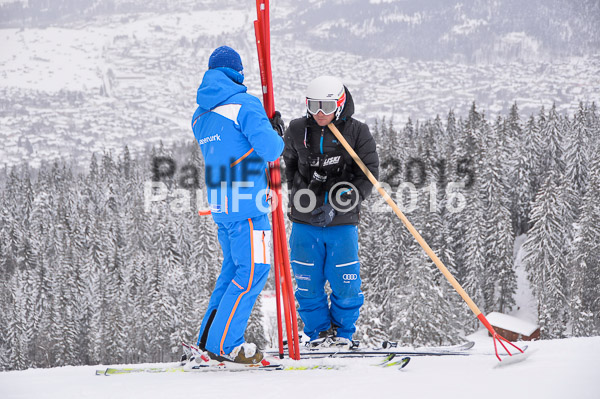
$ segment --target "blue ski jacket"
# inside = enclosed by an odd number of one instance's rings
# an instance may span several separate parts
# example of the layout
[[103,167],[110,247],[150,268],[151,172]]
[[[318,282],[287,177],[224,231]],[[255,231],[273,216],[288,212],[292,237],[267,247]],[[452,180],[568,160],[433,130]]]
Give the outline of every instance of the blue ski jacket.
[[256,217],[269,212],[267,200],[270,190],[268,163],[276,160],[282,153],[284,146],[283,140],[273,129],[259,99],[247,93],[247,88],[241,84],[244,76],[229,68],[217,68],[206,71],[197,92],[197,101],[198,107],[193,116],[192,129],[201,149],[205,163],[205,179],[209,205],[215,222],[231,222]]

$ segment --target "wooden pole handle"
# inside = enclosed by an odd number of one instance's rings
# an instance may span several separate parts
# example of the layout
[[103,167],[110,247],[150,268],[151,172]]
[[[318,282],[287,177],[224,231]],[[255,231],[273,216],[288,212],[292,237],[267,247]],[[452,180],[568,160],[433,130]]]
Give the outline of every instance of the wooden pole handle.
[[380,194],[390,206],[416,240],[453,287],[467,304],[477,318],[481,313],[479,309],[450,272],[429,246],[427,243],[402,212],[397,205],[365,165],[345,139],[334,124],[330,123],[328,126],[338,140],[344,147]]

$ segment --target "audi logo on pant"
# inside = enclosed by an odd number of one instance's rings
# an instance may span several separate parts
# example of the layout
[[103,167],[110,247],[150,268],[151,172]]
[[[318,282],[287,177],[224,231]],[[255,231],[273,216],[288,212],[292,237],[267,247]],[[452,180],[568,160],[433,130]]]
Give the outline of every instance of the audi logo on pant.
[[347,281],[353,280],[351,281],[359,279],[357,274],[343,274],[342,278],[344,279],[342,280],[349,280]]

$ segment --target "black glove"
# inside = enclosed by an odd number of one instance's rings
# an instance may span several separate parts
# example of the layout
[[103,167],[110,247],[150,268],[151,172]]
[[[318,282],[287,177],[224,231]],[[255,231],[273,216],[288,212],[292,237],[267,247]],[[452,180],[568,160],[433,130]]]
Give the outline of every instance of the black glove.
[[273,129],[274,130],[282,137],[285,130],[285,125],[283,120],[279,111],[275,111],[273,117],[269,119]]
[[316,194],[320,193],[323,186],[327,179],[327,175],[323,172],[322,172],[315,170],[311,178],[311,180],[307,188]]
[[311,216],[310,223],[315,226],[321,227],[325,227],[330,224],[336,215],[336,211],[329,202],[311,212]]

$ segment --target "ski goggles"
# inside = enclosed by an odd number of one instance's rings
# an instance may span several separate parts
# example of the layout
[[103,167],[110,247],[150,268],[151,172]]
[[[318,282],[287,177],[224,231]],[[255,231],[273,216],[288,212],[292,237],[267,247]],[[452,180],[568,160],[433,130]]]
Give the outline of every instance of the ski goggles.
[[345,99],[345,92],[339,100],[324,100],[306,99],[306,106],[309,113],[316,115],[320,111],[325,115],[329,115],[335,112],[339,107],[343,106]]

